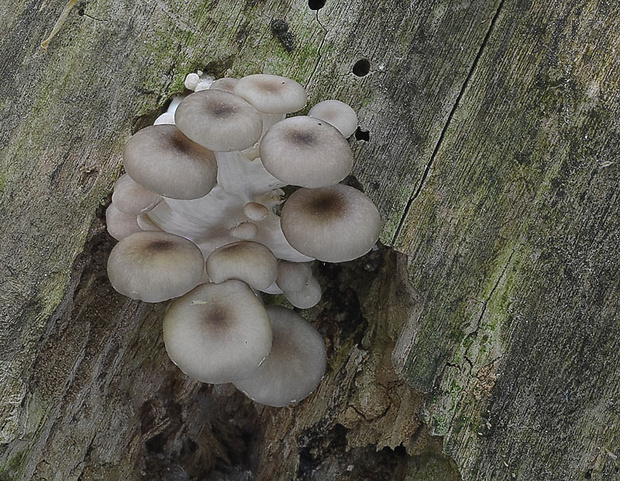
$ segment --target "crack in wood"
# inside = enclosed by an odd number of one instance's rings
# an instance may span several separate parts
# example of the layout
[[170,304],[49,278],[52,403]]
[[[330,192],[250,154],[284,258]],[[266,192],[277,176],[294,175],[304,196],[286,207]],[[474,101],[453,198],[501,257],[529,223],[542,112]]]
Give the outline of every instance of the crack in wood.
[[321,52],[328,33],[328,31],[322,23],[319,18],[319,9],[315,13],[315,18],[320,27],[324,30],[325,33],[319,44],[317,51],[317,58],[313,70],[304,86],[307,91],[309,86],[310,80],[314,78],[314,76],[318,69],[322,59],[322,54]]
[[504,0],[501,0],[494,14],[484,38],[474,59],[467,75],[461,87],[451,110],[441,131],[430,158],[425,167],[420,181],[412,196],[409,199],[404,209],[404,213],[400,220],[399,224],[392,239],[391,244],[394,245],[399,237],[404,227],[406,220],[414,202],[420,194],[425,184],[433,164],[442,145],[448,129],[451,124],[457,110],[461,104],[465,93],[477,68],[479,62],[488,43],[492,33],[495,29],[496,24],[502,10]]

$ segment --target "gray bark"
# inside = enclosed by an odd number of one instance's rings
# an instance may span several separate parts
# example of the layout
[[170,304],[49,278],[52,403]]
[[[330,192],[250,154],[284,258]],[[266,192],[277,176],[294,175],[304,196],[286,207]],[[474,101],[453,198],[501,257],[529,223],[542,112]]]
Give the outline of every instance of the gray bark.
[[[288,479],[529,480],[614,479],[618,470],[618,321],[620,98],[620,7],[606,1],[387,1],[378,3],[329,1],[316,14],[302,1],[88,2],[75,7],[44,55],[39,46],[65,5],[34,0],[5,7],[0,15],[0,183],[0,479]],[[357,262],[316,268],[324,287],[323,301],[308,313],[328,344],[328,373],[315,393],[301,404],[285,409],[260,408],[228,386],[213,387],[188,381],[167,359],[160,334],[164,305],[151,306],[121,297],[108,284],[104,266],[113,242],[104,230],[103,213],[113,183],[121,171],[121,146],[133,131],[149,123],[171,95],[181,90],[184,76],[197,68],[219,76],[267,72],[290,76],[309,88],[310,104],[332,97],[351,103],[369,140],[351,140],[356,158],[354,177],[379,207],[383,217],[382,248]],[[276,35],[269,26],[272,19],[286,20],[291,36]],[[359,59],[369,61],[369,74],[358,76],[352,71]]]

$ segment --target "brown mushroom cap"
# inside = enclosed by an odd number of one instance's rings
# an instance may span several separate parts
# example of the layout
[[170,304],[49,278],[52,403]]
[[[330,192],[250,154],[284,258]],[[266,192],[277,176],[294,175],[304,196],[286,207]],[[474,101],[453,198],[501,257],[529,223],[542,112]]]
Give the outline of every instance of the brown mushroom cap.
[[268,247],[258,243],[249,241],[240,241],[217,248],[207,259],[206,266],[208,276],[214,282],[221,282],[231,278],[240,279],[256,289],[261,290],[266,289],[275,282],[277,275],[277,260]]
[[326,365],[326,351],[324,341],[316,329],[295,312],[280,306],[266,306],[269,316],[273,333],[273,339],[271,351],[263,363],[247,378],[235,381],[234,385],[257,403],[277,407],[285,406],[293,402],[300,401],[309,395],[318,385],[325,371]]
[[351,151],[347,142],[336,128],[324,121],[305,116],[298,116],[285,119],[272,126],[263,137],[260,147],[260,156],[266,170],[276,178],[289,184],[306,187],[320,187],[334,184],[340,181],[350,173],[353,163],[353,159]]
[[216,88],[196,92],[186,97],[178,107],[175,113],[175,121],[177,126],[184,134],[195,142],[213,151],[222,152],[245,149],[252,146],[260,137],[262,133],[262,118],[260,112],[249,103],[236,95]]
[[249,102],[262,112],[277,114],[284,114],[298,111],[305,106],[307,98],[307,94],[304,88],[298,83],[291,79],[275,75],[263,74],[256,74],[240,78],[234,88],[234,93]]
[[374,204],[365,194],[349,186],[340,184],[316,189],[300,189],[293,193],[283,206],[281,213],[281,223],[282,231],[290,244],[301,253],[326,262],[344,262],[360,257],[369,251],[377,242],[381,226],[380,216]]
[[147,189],[170,198],[181,199],[196,199],[209,193],[216,183],[217,177],[217,166],[214,153],[193,142],[173,125],[162,124],[148,127],[139,131],[130,138],[126,144],[123,154],[123,163],[127,172],[132,179]]
[[113,287],[120,293],[133,299],[138,299],[148,302],[159,302],[183,295],[195,287],[202,279],[204,268],[204,259],[198,247],[191,242],[179,236],[162,232],[138,232],[123,238],[111,251],[107,265],[108,277]]
[[225,383],[249,376],[270,353],[272,342],[272,333],[268,315],[263,305],[247,285],[239,280],[229,280],[219,284],[202,284],[184,296],[174,301],[166,314],[163,324],[163,334],[166,349],[171,360],[190,377],[202,382],[215,383]]

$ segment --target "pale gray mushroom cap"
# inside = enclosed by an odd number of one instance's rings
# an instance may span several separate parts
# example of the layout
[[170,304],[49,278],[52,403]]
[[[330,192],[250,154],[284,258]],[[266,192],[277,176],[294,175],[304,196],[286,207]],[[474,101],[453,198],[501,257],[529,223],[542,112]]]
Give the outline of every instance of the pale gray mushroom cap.
[[326,370],[326,351],[324,342],[320,334],[314,327],[295,312],[280,306],[267,306],[273,333],[273,341],[271,351],[269,355],[250,377],[233,382],[235,386],[257,403],[277,407],[285,406],[293,402],[300,401],[309,395],[318,385]]
[[212,89],[223,90],[228,92],[233,93],[235,87],[239,79],[230,77],[224,77],[226,78],[221,78],[213,81],[209,88]]
[[234,93],[249,102],[262,112],[277,114],[284,114],[298,111],[306,105],[307,98],[307,94],[304,88],[294,80],[281,76],[265,74],[255,74],[240,78],[234,88]]
[[126,171],[133,180],[147,189],[167,197],[178,199],[194,199],[207,195],[216,184],[217,178],[217,165],[214,153],[192,141],[173,125],[160,124],[148,127],[139,131],[130,138],[126,144],[123,154],[123,163]]
[[145,188],[136,182],[127,174],[123,174],[116,182],[114,186],[114,190],[112,196],[112,201],[119,211],[136,216],[149,211],[162,200],[162,196]]
[[138,232],[121,239],[111,251],[107,265],[108,277],[113,287],[120,293],[133,299],[138,299],[148,302],[159,302],[183,295],[195,287],[202,279],[204,268],[204,259],[198,247],[191,242],[179,236],[162,232]]
[[322,289],[320,284],[315,277],[310,277],[302,287],[300,290],[292,291],[285,291],[283,292],[288,301],[295,307],[302,309],[309,309],[315,306],[321,300],[322,294]]
[[113,201],[106,210],[106,225],[108,233],[116,240],[120,240],[132,234],[143,230],[138,224],[136,215],[128,214],[119,210],[115,205]]
[[326,121],[340,131],[345,139],[354,133],[358,125],[358,120],[356,112],[346,103],[333,99],[323,101],[316,104],[308,111],[308,116]]
[[266,170],[275,177],[283,182],[293,185],[313,188],[326,186],[334,184],[345,178],[351,170],[353,163],[352,153],[347,142],[338,130],[327,122],[306,116],[298,116],[289,118],[279,122],[270,128],[262,139],[260,147],[260,156]]
[[266,289],[275,282],[277,275],[277,260],[269,248],[259,243],[248,241],[240,241],[220,247],[213,251],[207,259],[206,266],[208,276],[214,282],[221,282],[232,278],[241,280],[258,290]]
[[243,211],[246,217],[253,221],[260,221],[266,218],[270,211],[266,206],[257,202],[249,202],[244,205]]
[[198,381],[212,383],[226,383],[249,376],[269,354],[272,344],[272,332],[268,316],[264,306],[247,284],[237,280],[229,280],[220,284],[202,284],[184,296],[174,301],[166,314],[163,324],[163,335],[166,349],[171,360],[188,376]]
[[317,189],[300,189],[293,193],[283,206],[281,213],[281,225],[283,234],[291,245],[301,253],[326,262],[344,262],[360,257],[369,251],[377,242],[381,226],[380,215],[372,201],[363,193],[349,186],[340,184]]
[[199,144],[213,151],[222,152],[245,149],[252,146],[260,137],[262,133],[262,118],[260,112],[244,99],[223,90],[215,89],[208,89],[191,94],[184,99],[178,107],[175,113],[175,121],[178,128],[188,137]]
[[293,262],[282,260],[278,260],[278,273],[276,281],[278,287],[284,291],[301,291],[309,280],[309,279],[313,277],[311,263],[307,262]]

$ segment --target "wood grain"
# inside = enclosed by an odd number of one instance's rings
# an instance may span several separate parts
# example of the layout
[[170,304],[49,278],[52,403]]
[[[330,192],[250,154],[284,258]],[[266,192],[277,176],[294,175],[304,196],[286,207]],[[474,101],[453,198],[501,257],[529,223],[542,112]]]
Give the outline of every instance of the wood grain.
[[[406,479],[411,480],[610,479],[617,475],[618,417],[618,320],[620,97],[619,80],[620,10],[616,3],[603,0],[332,1],[316,12],[303,0],[90,1],[77,4],[44,55],[39,46],[64,8],[64,0],[23,0],[0,11],[0,249],[0,479]],[[351,140],[358,184],[374,199],[385,221],[381,241],[403,254],[382,248],[356,263],[316,267],[325,289],[322,303],[307,313],[329,343],[329,370],[318,391],[300,405],[282,410],[258,408],[234,390],[188,382],[167,359],[159,332],[164,305],[148,306],[118,296],[106,282],[105,261],[113,243],[104,230],[102,212],[121,167],[121,147],[132,132],[149,123],[171,95],[182,90],[183,76],[199,68],[219,77],[263,72],[287,75],[307,86],[311,104],[330,97],[349,102],[359,113],[361,135]],[[368,61],[368,74],[356,75],[352,69],[359,60]],[[277,33],[271,28],[274,19],[289,27]]]

